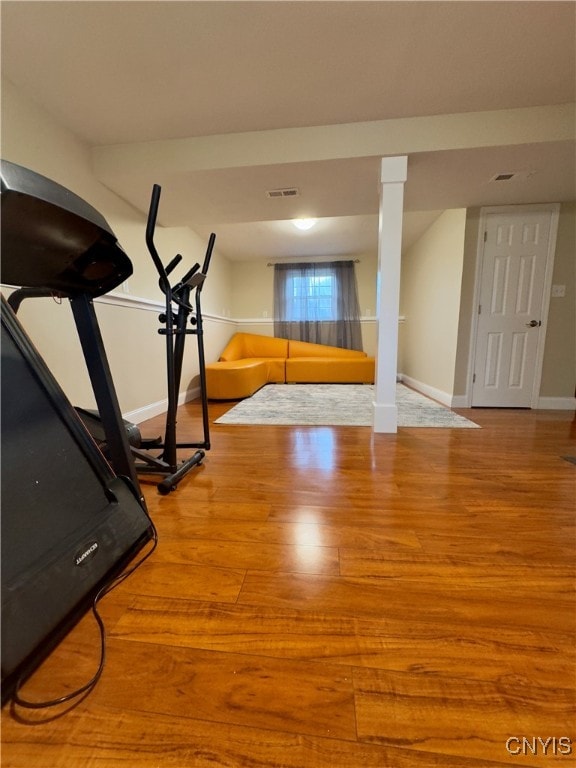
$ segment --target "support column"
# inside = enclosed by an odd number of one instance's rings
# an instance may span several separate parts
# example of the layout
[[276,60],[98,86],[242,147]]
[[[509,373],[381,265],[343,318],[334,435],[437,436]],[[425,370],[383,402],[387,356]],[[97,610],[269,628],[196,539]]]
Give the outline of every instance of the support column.
[[398,423],[396,393],[400,275],[404,185],[407,178],[407,156],[397,156],[382,159],[380,180],[381,186],[379,218],[377,296],[377,336],[375,398],[373,404],[373,431],[381,433],[396,433]]

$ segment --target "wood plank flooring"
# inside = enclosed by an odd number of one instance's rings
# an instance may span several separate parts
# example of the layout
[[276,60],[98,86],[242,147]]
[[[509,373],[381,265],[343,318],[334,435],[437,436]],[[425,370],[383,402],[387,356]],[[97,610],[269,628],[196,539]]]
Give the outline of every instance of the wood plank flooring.
[[[575,413],[502,410],[461,410],[483,429],[403,429],[396,435],[374,435],[369,428],[316,428],[212,426],[212,447],[205,460],[172,495],[161,497],[152,482],[142,483],[160,543],[152,558],[100,604],[109,635],[105,672],[93,693],[64,714],[5,707],[2,714],[2,768],[492,768],[509,765],[537,768],[575,764],[575,555],[576,467],[561,456],[576,454]],[[86,616],[27,683],[23,692],[30,699],[52,698],[73,689],[90,677],[98,661],[98,638],[93,618]],[[179,409],[180,440],[200,438],[200,406],[193,402]],[[141,426],[150,437],[163,429],[159,419]],[[232,404],[211,404],[212,420]]]

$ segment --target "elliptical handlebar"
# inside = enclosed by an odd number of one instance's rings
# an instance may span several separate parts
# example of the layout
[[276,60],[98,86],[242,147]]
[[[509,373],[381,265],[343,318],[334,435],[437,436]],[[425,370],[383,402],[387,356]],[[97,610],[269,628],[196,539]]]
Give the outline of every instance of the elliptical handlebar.
[[[162,291],[168,295],[171,290],[167,271],[164,267],[156,248],[154,241],[154,236],[161,192],[161,188],[158,184],[154,184],[153,187],[146,229],[146,243],[155,266],[159,275],[159,284]],[[172,260],[169,266],[172,270],[179,261]]]
[[166,266],[165,271],[167,275],[171,273],[174,269],[182,260],[182,255],[178,254],[169,262],[170,263]]
[[180,282],[180,286],[188,283],[193,275],[200,269],[200,265],[199,263],[195,263],[191,269],[185,274]]
[[197,262],[173,288],[170,284],[168,276],[182,260],[182,256],[178,254],[164,267],[154,242],[154,237],[161,193],[161,187],[154,183],[153,187],[146,229],[146,243],[155,266],[159,275],[159,286],[162,291],[169,299],[181,304],[177,297],[179,289],[186,285],[193,287],[200,291],[207,274],[216,238],[216,234],[211,232],[201,272],[193,281],[192,279],[201,267]]
[[203,274],[207,275],[210,262],[215,242],[216,237],[215,233],[211,233],[210,235],[206,253],[202,269]]

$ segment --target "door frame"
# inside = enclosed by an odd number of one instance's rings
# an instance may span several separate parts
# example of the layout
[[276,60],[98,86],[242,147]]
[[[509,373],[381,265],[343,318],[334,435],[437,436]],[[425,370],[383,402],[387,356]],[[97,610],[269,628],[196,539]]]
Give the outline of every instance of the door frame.
[[544,355],[556,245],[560,210],[560,203],[544,203],[542,204],[527,204],[481,207],[480,212],[476,253],[476,263],[468,364],[466,390],[467,407],[472,407],[473,380],[476,352],[478,325],[478,308],[480,301],[480,294],[484,252],[484,234],[486,230],[488,216],[495,214],[506,214],[547,212],[551,213],[550,222],[550,230],[543,293],[541,325],[537,346],[534,376],[530,407],[533,409],[538,407]]

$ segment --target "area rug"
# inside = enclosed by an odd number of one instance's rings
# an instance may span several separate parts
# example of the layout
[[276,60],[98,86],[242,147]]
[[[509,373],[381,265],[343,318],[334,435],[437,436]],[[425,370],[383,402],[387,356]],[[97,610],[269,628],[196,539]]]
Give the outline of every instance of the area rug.
[[[243,400],[214,422],[217,424],[252,425],[335,426],[372,426],[372,419],[374,391],[373,385],[340,384],[268,384],[250,397]],[[424,427],[479,428],[477,424],[399,383],[397,389],[398,427]]]

